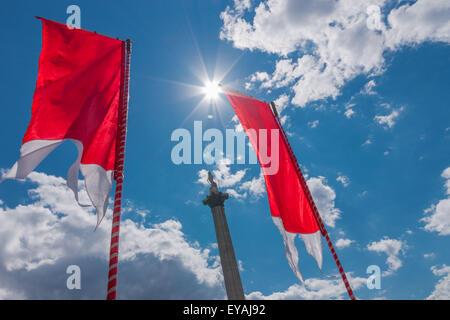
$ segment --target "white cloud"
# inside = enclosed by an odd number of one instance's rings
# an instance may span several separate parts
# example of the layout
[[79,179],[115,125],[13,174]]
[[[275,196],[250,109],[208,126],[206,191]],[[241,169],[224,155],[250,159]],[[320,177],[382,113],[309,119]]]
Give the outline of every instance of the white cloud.
[[363,146],[367,146],[372,144],[372,140],[373,139],[369,138],[361,145]]
[[446,190],[446,194],[450,196],[450,167],[446,168],[441,175],[443,178],[447,180],[445,183]]
[[308,126],[311,128],[316,128],[319,124],[319,120],[313,120],[315,121],[308,122]]
[[377,93],[372,89],[376,86],[376,82],[372,79],[365,84],[364,89],[360,92],[364,94],[373,95]]
[[[280,123],[284,126],[288,119],[289,119],[287,115],[283,115],[285,116],[281,116],[280,121]],[[290,132],[286,132],[287,135],[290,136],[291,136],[291,133]]]
[[367,196],[368,192],[367,190],[366,190],[361,193],[357,195],[361,198],[362,198],[366,196]]
[[251,1],[249,0],[234,0],[234,6],[237,11],[242,12],[251,8]]
[[345,112],[344,114],[349,120],[355,113],[355,112],[352,108],[348,108]]
[[398,8],[391,11],[388,17],[388,22],[391,28],[387,31],[386,44],[391,49],[395,49],[403,45],[412,45],[427,41],[450,42],[450,21],[448,18],[450,15],[450,3],[445,0],[440,0],[428,1],[420,0],[411,5],[406,4]]
[[338,176],[336,180],[341,183],[342,183],[343,186],[346,187],[350,184],[350,181],[348,177],[343,175],[339,175],[341,176]]
[[[57,299],[103,299],[105,295],[106,274],[112,211],[109,210],[103,222],[95,232],[96,218],[93,210],[79,207],[73,199],[73,194],[66,186],[64,179],[40,173],[32,172],[26,180],[34,185],[29,191],[32,203],[9,208],[0,208],[0,298]],[[215,263],[219,257],[210,255],[210,249],[203,249],[197,244],[188,242],[183,232],[181,222],[171,219],[153,225],[136,222],[125,218],[121,225],[120,263],[119,276],[120,285],[119,298],[150,299],[174,299],[224,297],[220,266]],[[82,271],[82,290],[68,291],[65,285],[67,277],[65,270],[69,264],[79,265]]]
[[428,254],[424,254],[424,258],[431,259],[435,258],[435,254],[434,253],[430,253]]
[[267,89],[272,87],[277,88],[285,87],[293,83],[295,79],[301,75],[301,70],[298,65],[298,63],[293,62],[292,59],[283,59],[276,62],[275,69],[271,76],[267,73],[255,72],[251,77],[251,82],[261,82],[260,88],[264,88]]
[[[311,300],[348,299],[348,294],[342,281],[339,276],[337,279],[330,280],[326,279],[320,279],[314,278],[305,280],[305,286],[295,284],[289,287],[286,291],[280,292],[275,292],[266,296],[260,292],[253,292],[245,296],[249,300],[299,300],[297,299]],[[362,287],[367,281],[365,278],[357,277],[352,278],[351,274],[347,273],[349,281],[354,291]]]
[[387,237],[385,237],[377,242],[373,242],[367,245],[367,250],[379,253],[383,253],[387,255],[386,263],[389,269],[383,272],[383,276],[387,276],[391,275],[396,271],[402,266],[402,262],[399,256],[402,254],[403,255],[407,248],[407,245],[405,241],[395,239],[391,239]]
[[255,81],[261,82],[269,79],[270,78],[268,74],[269,73],[263,72],[256,72],[255,74],[251,76],[251,82],[257,82]]
[[[244,12],[236,6],[227,7],[221,14],[223,25],[220,37],[233,43],[235,47],[241,49],[258,50],[280,56],[271,75],[267,74],[261,82],[261,86],[278,88],[290,85],[295,94],[292,100],[293,104],[303,107],[309,102],[330,97],[334,99],[340,94],[340,88],[350,80],[361,74],[370,75],[380,74],[385,68],[384,54],[388,51],[395,51],[406,45],[413,45],[428,41],[450,42],[450,3],[446,0],[437,0],[433,1],[419,0],[414,3],[401,2],[389,12],[385,12],[389,26],[384,25],[385,17],[368,11],[369,7],[378,6],[386,10],[385,5],[392,2],[385,0],[338,1],[330,0],[267,0],[256,3],[253,9]],[[375,22],[376,28],[371,28],[368,22]],[[300,57],[294,58],[294,53]]]
[[0,288],[0,300],[23,300],[27,298],[20,292],[14,292],[6,289]]
[[439,235],[450,235],[450,198],[446,198],[448,199],[443,199],[439,201],[437,205],[432,205],[429,209],[425,210],[426,215],[430,213],[432,214],[419,220],[425,223],[424,230],[431,232],[438,232]]
[[436,266],[430,267],[434,275],[442,277],[435,286],[434,290],[427,298],[427,300],[450,300],[450,267],[444,264],[440,269]]
[[244,191],[248,191],[250,195],[251,195],[256,198],[259,198],[263,196],[266,192],[264,176],[261,171],[259,176],[252,179],[248,181],[244,182],[240,185],[239,190]]
[[395,124],[399,116],[401,111],[403,111],[403,107],[392,111],[390,114],[382,116],[380,115],[375,116],[374,119],[376,121],[381,125],[385,125],[389,128],[392,128]]
[[236,190],[232,189],[226,189],[226,191],[224,191],[230,195],[230,196],[239,200],[240,199],[244,199],[248,196],[247,195],[246,193],[242,194],[238,193]]
[[355,241],[353,240],[341,238],[337,240],[335,245],[338,249],[342,249],[350,246]]
[[289,103],[289,99],[288,95],[284,94],[281,94],[274,102],[275,104],[278,112],[280,116],[282,113],[288,105]]
[[240,260],[238,260],[238,268],[240,272],[244,272],[245,270],[243,266],[243,262]]
[[419,220],[425,223],[424,230],[431,232],[438,232],[439,235],[450,235],[450,166],[442,172],[441,177],[446,179],[444,185],[447,198],[440,200],[435,206],[434,204],[429,208],[424,211],[427,216]]
[[324,177],[318,176],[320,177],[313,177],[308,179],[307,183],[316,205],[319,212],[325,224],[331,227],[335,227],[335,221],[341,217],[341,211],[337,208],[335,208],[335,201],[336,195],[334,191],[331,187],[326,184],[327,182]]

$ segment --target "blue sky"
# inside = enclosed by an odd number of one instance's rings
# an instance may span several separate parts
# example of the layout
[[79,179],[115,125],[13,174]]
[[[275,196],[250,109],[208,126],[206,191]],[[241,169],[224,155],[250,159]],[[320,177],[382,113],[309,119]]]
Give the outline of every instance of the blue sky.
[[[447,245],[450,233],[450,132],[449,86],[450,58],[450,8],[446,1],[361,1],[357,6],[347,1],[320,0],[311,5],[306,1],[161,1],[79,1],[82,28],[134,41],[126,164],[125,207],[118,297],[147,299],[223,298],[225,294],[221,278],[211,211],[200,203],[208,189],[201,178],[203,169],[215,171],[221,189],[232,194],[225,207],[237,258],[241,261],[241,276],[245,293],[251,298],[300,299],[335,299],[348,298],[340,281],[322,276],[299,239],[300,268],[306,281],[306,288],[298,282],[285,259],[282,238],[273,223],[258,165],[174,165],[170,156],[175,143],[169,137],[179,127],[193,132],[194,121],[202,121],[204,128],[228,129],[237,126],[231,105],[222,97],[215,108],[203,101],[197,89],[209,78],[225,74],[223,84],[266,101],[277,101],[291,143],[336,246],[345,270],[350,274],[357,297],[364,299],[403,299],[450,298],[450,252]],[[76,148],[68,142],[52,153],[25,182],[5,181],[0,186],[0,298],[105,298],[109,220],[103,221],[101,228],[94,233],[95,219],[93,210],[79,208],[62,180],[76,156]],[[5,171],[16,161],[29,118],[41,47],[41,25],[34,15],[65,23],[67,6],[76,3],[63,1],[21,1],[2,4],[0,36],[5,49],[0,52],[3,115],[0,166]],[[82,271],[82,290],[69,292],[65,285],[67,265],[78,264]],[[366,268],[377,264],[383,272],[380,290],[368,290]],[[333,259],[323,242],[324,274],[338,274]],[[375,10],[369,6],[380,7],[380,19],[374,24],[366,22]]]

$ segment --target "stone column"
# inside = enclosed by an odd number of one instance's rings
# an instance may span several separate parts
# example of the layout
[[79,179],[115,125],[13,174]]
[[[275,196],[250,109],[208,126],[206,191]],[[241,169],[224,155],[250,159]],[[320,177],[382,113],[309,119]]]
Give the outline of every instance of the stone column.
[[229,300],[245,300],[243,289],[237,264],[231,238],[225,214],[224,205],[224,201],[229,197],[227,193],[219,192],[216,184],[212,181],[209,195],[203,201],[203,205],[208,205],[211,209],[213,217],[218,245],[225,284],[227,295]]

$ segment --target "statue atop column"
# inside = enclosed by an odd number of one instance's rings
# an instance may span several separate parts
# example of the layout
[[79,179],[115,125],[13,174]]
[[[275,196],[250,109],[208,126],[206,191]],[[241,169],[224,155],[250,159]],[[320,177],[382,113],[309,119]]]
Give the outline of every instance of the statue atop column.
[[208,173],[208,181],[211,185],[209,194],[203,201],[203,205],[207,205],[211,208],[213,208],[217,206],[224,206],[224,201],[228,199],[229,197],[228,193],[223,193],[218,190],[218,188],[217,184],[214,180],[212,175],[210,171]]

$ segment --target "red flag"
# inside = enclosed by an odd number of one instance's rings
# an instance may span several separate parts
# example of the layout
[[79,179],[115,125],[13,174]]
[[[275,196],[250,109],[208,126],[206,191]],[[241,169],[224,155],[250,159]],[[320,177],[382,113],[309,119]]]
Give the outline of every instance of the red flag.
[[[309,202],[307,194],[301,184],[294,160],[288,149],[288,144],[276,119],[268,104],[224,87],[224,92],[227,96],[258,157],[264,175],[269,203],[273,220],[282,235],[286,250],[286,256],[290,266],[299,279],[303,282],[302,276],[298,267],[298,252],[294,243],[295,236],[299,234],[305,244],[307,250],[317,261],[320,269],[322,264],[321,236],[318,225]],[[272,160],[268,164],[268,158]]]
[[122,72],[122,65],[124,57],[124,42],[94,33],[77,29],[69,29],[66,25],[39,18],[43,25],[43,45],[40,57],[37,83],[33,99],[31,120],[27,129],[20,152],[20,158],[3,178],[24,178],[52,151],[66,140],[71,140],[77,145],[79,156],[68,172],[68,185],[73,191],[78,202],[78,177],[80,168],[85,180],[87,193],[97,212],[97,226],[105,214],[111,189],[115,159],[116,141],[118,122],[118,109],[121,102]]

